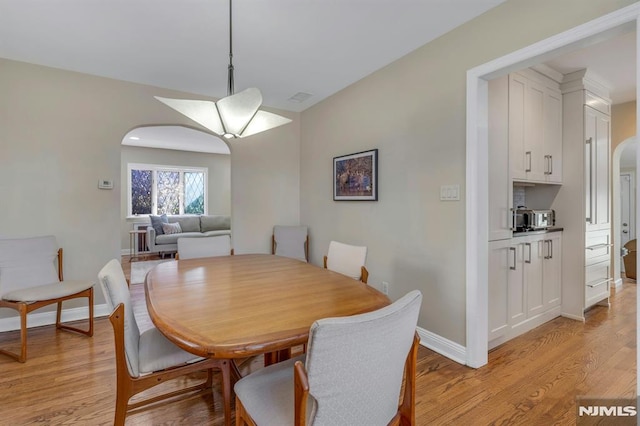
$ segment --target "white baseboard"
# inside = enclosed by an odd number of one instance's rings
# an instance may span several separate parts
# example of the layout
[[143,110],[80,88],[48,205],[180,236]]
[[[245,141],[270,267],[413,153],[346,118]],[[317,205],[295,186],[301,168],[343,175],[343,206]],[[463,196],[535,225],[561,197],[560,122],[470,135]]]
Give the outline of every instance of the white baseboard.
[[[426,330],[418,327],[417,331],[421,339],[420,344],[458,363],[466,365],[466,348],[458,344]],[[55,324],[56,315],[55,311],[28,314],[28,328]],[[62,322],[67,322],[88,319],[88,307],[78,307],[63,310],[62,317]],[[20,329],[20,321],[18,316],[0,319],[0,332],[11,331]],[[94,318],[104,317],[110,314],[107,304],[102,304],[94,306]]]
[[[50,312],[32,313],[27,316],[27,324],[28,328],[50,325],[55,324],[56,318],[56,311],[48,311]],[[62,321],[67,322],[87,319],[89,314],[88,307],[76,307],[78,308],[63,309],[62,316]],[[11,331],[20,329],[20,319],[18,315],[11,317],[0,319],[0,332]],[[103,304],[94,306],[94,318],[107,316],[111,313],[108,308],[107,304]]]
[[417,330],[420,337],[420,344],[462,365],[466,365],[466,347],[451,341],[436,334],[428,331],[422,328],[418,327]]
[[617,289],[619,289],[623,282],[622,278],[617,278],[619,279],[614,280],[614,287]]

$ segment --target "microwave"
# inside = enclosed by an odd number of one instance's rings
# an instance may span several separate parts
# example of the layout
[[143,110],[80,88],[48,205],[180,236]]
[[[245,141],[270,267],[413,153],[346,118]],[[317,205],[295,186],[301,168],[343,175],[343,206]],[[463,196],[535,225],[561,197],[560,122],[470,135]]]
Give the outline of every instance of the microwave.
[[544,230],[555,226],[555,211],[550,209],[546,210],[529,209],[520,207],[514,210],[514,227],[516,231]]

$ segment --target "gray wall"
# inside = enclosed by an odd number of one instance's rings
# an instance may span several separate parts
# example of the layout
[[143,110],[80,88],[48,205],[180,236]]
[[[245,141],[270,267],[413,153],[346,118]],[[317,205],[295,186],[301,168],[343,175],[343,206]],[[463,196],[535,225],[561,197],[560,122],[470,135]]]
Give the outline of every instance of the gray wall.
[[[424,295],[419,326],[461,345],[465,346],[465,231],[465,218],[466,70],[578,25],[633,2],[614,0],[543,0],[539,1],[511,0],[411,53],[302,113],[301,162],[301,221],[311,226],[311,261],[319,265],[331,239],[368,246],[367,266],[371,285],[378,287],[383,280],[389,282],[390,295],[394,300],[412,289],[420,289]],[[379,148],[379,202],[332,202],[332,157],[366,150]],[[461,202],[439,201],[440,185],[460,184]]]
[[121,159],[121,198],[120,202],[121,212],[121,248],[128,253],[130,241],[129,231],[133,229],[133,222],[142,222],[149,223],[148,215],[133,219],[127,219],[128,197],[127,180],[128,164],[132,163],[192,167],[208,167],[208,214],[231,215],[230,178],[230,155],[221,154],[199,153],[183,151],[126,146],[122,146]]
[[[192,95],[158,88],[0,59],[0,196],[2,207],[0,214],[0,237],[18,237],[53,234],[65,251],[65,278],[96,280],[99,269],[112,258],[119,258],[121,249],[121,141],[127,132],[142,125],[175,124],[197,127],[191,121],[155,100],[153,96],[196,98]],[[240,150],[231,146],[232,228],[244,230],[233,235],[236,252],[251,250],[268,252],[273,223],[299,222],[299,114],[275,111],[294,120],[291,124],[239,141]],[[113,179],[114,190],[97,189],[98,179]],[[102,293],[98,290],[96,303],[103,303]],[[2,310],[0,316],[10,316],[9,310]],[[254,221],[251,215],[258,215],[259,219]]]

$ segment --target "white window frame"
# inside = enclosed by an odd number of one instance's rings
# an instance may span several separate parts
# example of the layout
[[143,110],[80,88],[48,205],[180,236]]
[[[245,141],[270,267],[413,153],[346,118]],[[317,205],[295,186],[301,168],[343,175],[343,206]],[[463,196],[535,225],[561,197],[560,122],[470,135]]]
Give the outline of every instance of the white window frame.
[[184,214],[184,172],[195,172],[204,174],[204,214],[208,214],[208,168],[204,167],[197,167],[136,163],[128,163],[127,168],[127,218],[134,218],[146,216],[148,214],[132,214],[131,185],[131,174],[132,170],[152,170],[152,210],[150,214],[157,215],[157,173],[161,171],[171,171],[180,172],[180,192],[179,196],[180,200],[180,214]]

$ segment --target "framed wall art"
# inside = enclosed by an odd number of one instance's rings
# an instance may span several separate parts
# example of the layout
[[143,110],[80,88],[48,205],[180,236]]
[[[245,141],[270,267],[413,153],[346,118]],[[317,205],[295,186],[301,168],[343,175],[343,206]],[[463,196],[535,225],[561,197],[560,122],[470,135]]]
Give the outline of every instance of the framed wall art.
[[333,199],[336,201],[353,200],[358,201],[378,201],[378,166],[377,162],[378,154],[378,149],[371,150],[333,158]]

